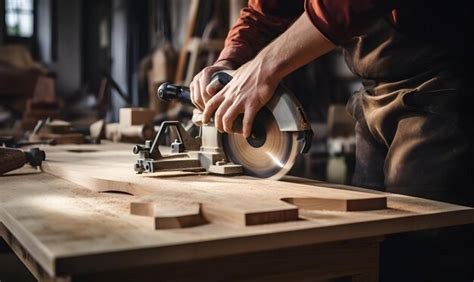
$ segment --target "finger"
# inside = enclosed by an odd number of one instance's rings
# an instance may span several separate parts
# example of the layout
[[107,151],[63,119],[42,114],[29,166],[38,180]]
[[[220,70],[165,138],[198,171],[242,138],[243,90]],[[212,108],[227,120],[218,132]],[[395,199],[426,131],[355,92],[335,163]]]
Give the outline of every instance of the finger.
[[195,90],[194,101],[195,106],[199,109],[202,110],[204,109],[205,105],[202,98],[202,94],[200,91],[200,84],[199,80],[200,79],[196,80],[194,90]]
[[197,109],[197,105],[195,101],[196,101],[195,96],[195,83],[193,80],[190,85],[190,95],[191,101]]
[[231,106],[232,106],[232,101],[228,100],[224,100],[215,112],[214,117],[214,124],[216,128],[217,128],[219,132],[224,132],[223,123],[223,117]]
[[224,86],[224,85],[220,83],[219,79],[214,79],[208,84],[206,88],[206,92],[211,96],[213,96],[219,92]]
[[200,80],[200,91],[203,103],[205,105],[207,102],[213,95],[210,95],[206,90],[206,88],[210,81],[209,75],[208,73],[204,73]]
[[235,120],[240,113],[242,113],[241,106],[237,104],[232,104],[226,111],[222,119],[223,128],[225,132],[230,133],[234,131],[233,125]]
[[207,124],[212,116],[216,110],[224,100],[224,96],[222,95],[215,95],[207,102],[204,108],[203,114],[203,118],[202,120],[204,124]]
[[243,134],[245,138],[246,138],[250,137],[252,130],[253,123],[259,108],[255,106],[249,106],[251,107],[247,107],[244,112],[243,123]]

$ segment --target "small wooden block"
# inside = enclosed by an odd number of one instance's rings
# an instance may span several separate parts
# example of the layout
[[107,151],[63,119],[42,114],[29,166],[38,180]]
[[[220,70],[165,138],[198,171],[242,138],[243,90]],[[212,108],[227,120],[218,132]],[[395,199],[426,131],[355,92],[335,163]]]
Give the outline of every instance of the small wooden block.
[[120,121],[119,122],[121,127],[126,127],[130,126],[137,125],[149,124],[153,122],[153,119],[156,113],[152,110],[147,108],[121,108],[120,110],[119,117]]
[[220,222],[242,226],[247,226],[265,224],[294,221],[299,220],[298,208],[294,206],[286,204],[287,203],[270,202],[270,206],[266,207],[254,207],[250,204],[244,203],[234,206],[230,205],[208,204],[203,205],[202,211],[206,219],[212,222]]
[[319,210],[342,211],[363,211],[385,209],[387,208],[387,198],[382,196],[370,196],[372,197],[362,198],[345,199],[337,198],[320,198],[314,197],[302,198],[284,198],[281,200],[296,206],[301,209],[310,210]]
[[207,223],[201,213],[201,204],[194,202],[181,202],[157,200],[150,200],[152,201],[136,202],[131,202],[130,209],[131,214],[136,215],[151,217],[153,218],[154,230],[162,229],[183,228],[201,225]]

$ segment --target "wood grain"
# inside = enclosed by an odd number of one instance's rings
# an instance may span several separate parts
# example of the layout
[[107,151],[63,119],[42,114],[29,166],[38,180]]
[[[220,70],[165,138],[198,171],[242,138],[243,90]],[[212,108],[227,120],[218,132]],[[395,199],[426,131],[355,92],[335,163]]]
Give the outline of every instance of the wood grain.
[[44,171],[96,191],[117,191],[129,193],[138,196],[145,196],[157,193],[162,204],[167,200],[173,203],[181,199],[188,199],[200,205],[203,214],[209,221],[216,221],[243,226],[281,222],[294,221],[299,219],[298,207],[301,205],[303,209],[337,210],[342,211],[360,211],[386,208],[386,197],[379,195],[363,192],[320,189],[310,185],[283,182],[245,177],[221,177],[209,175],[200,175],[195,178],[189,177],[162,177],[163,173],[137,175],[131,168],[135,160],[135,156],[128,150],[107,151],[99,147],[94,153],[75,154],[68,150],[48,153],[50,161],[43,166]]
[[[0,220],[8,232],[49,275],[56,276],[117,270],[126,268],[162,265],[289,248],[364,238],[396,233],[474,223],[474,211],[470,208],[400,195],[372,192],[359,188],[339,186],[335,188],[325,187],[323,183],[299,178],[288,178],[283,181],[258,180],[247,177],[222,177],[184,173],[168,173],[152,176],[142,176],[133,174],[129,145],[117,144],[100,145],[60,146],[46,148],[49,169],[58,169],[69,181],[25,167],[1,177],[0,186]],[[346,198],[368,195],[387,198],[387,209],[347,212],[313,209],[299,209],[299,220],[255,225],[243,225],[223,218],[192,227],[155,230],[149,217],[130,214],[130,203],[143,201],[147,197],[158,197],[168,200],[189,200],[206,204],[218,203],[226,198],[229,206],[236,209],[256,212],[265,210],[278,202],[278,207],[287,207],[292,205],[279,200],[285,198],[319,197],[324,198]],[[101,192],[109,190],[118,190],[128,192],[133,195]],[[114,165],[108,158],[110,154],[114,156]],[[94,171],[88,170],[90,165],[95,167]],[[84,170],[91,176],[84,177]],[[249,205],[249,201],[260,206]]]

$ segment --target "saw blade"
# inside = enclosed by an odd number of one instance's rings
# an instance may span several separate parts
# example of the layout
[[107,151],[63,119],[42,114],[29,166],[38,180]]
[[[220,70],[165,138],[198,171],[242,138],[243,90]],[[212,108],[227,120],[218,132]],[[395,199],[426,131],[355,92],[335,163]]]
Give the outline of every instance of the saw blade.
[[223,134],[223,147],[226,154],[230,161],[242,165],[244,174],[261,178],[281,179],[293,166],[298,152],[297,132],[286,132],[280,131],[278,124],[272,114],[264,107],[257,115],[254,121],[252,129],[252,135],[247,139],[240,133]]

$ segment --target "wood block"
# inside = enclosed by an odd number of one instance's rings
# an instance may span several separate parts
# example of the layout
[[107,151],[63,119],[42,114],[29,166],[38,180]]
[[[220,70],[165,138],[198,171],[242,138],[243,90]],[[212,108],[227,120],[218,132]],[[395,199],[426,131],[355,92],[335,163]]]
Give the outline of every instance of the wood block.
[[166,229],[192,227],[208,223],[207,222],[202,215],[201,210],[201,206],[199,203],[190,201],[164,200],[159,198],[157,199],[149,199],[138,202],[132,202],[130,206],[130,214],[151,217],[153,220],[153,225],[154,229]]
[[387,208],[387,201],[386,197],[382,196],[373,196],[367,193],[367,197],[355,198],[319,198],[315,197],[307,198],[287,198],[281,199],[284,201],[294,205],[301,209],[310,210],[318,210],[341,211],[349,212],[350,211],[359,211],[378,210]]
[[118,123],[110,123],[105,125],[104,134],[105,139],[116,142],[140,143],[153,138],[155,134],[155,131],[153,126],[149,124],[136,125],[130,126],[123,126]]
[[256,202],[252,203],[245,203],[244,201],[249,199],[242,199],[240,202],[237,198],[233,200],[241,203],[239,204],[229,204],[227,205],[223,202],[219,204],[211,203],[207,203],[203,205],[202,210],[205,217],[212,222],[221,222],[241,226],[248,226],[266,224],[293,221],[298,220],[298,208],[283,202],[273,201],[267,201],[267,203],[258,205]]
[[120,121],[119,122],[121,127],[126,127],[134,125],[140,125],[152,123],[155,115],[155,113],[153,110],[146,108],[121,108],[120,110],[119,117]]

